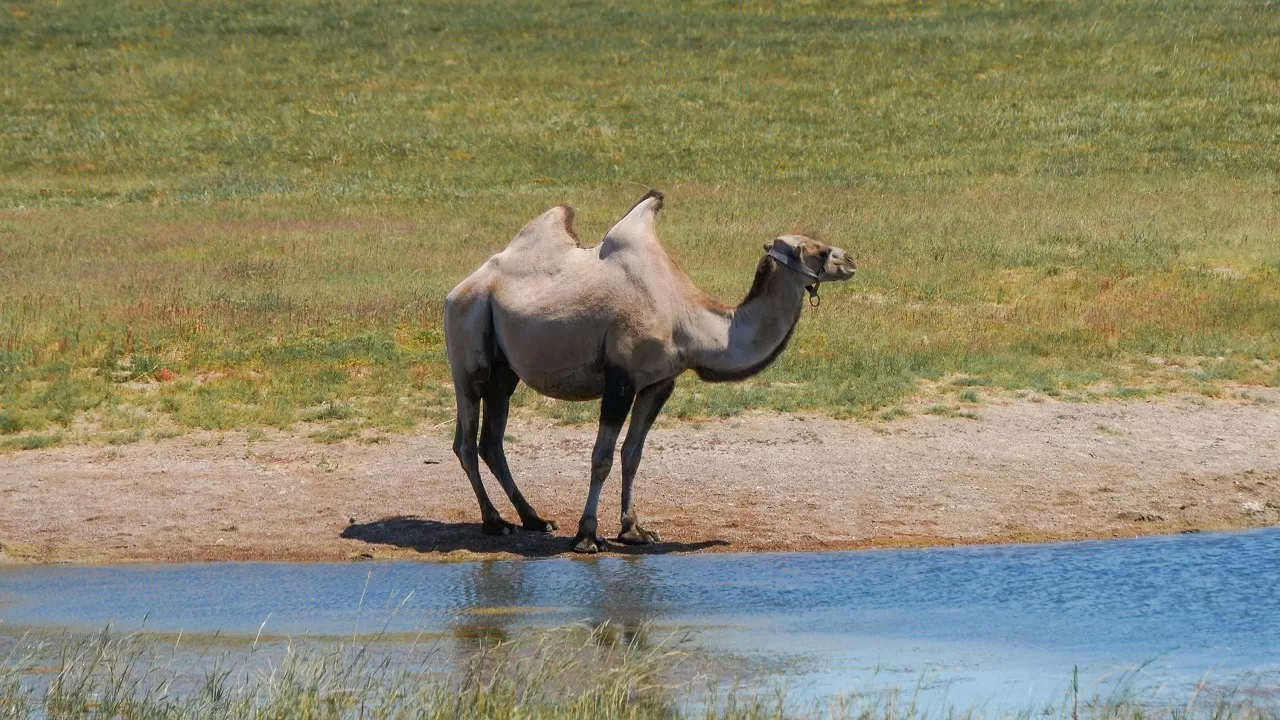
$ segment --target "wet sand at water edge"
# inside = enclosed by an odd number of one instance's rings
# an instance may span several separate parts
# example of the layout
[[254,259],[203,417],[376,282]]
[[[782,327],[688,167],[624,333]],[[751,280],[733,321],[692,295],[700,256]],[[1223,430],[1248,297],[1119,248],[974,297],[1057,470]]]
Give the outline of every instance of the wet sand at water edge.
[[[923,415],[888,422],[842,421],[819,417],[757,414],[700,423],[671,422],[652,431],[636,485],[642,523],[662,533],[663,543],[638,549],[615,545],[612,552],[791,551],[1095,538],[1280,524],[1280,391],[1254,391],[1255,402],[1184,396],[1097,403],[1017,400],[993,401],[977,409],[977,419]],[[245,433],[199,433],[117,447],[77,446],[0,455],[0,562],[80,562],[409,558],[545,557],[566,552],[585,498],[594,426],[563,427],[533,416],[513,419],[506,449],[517,480],[534,507],[561,526],[555,535],[520,532],[506,537],[481,536],[474,496],[454,457],[447,428],[424,428],[379,444],[319,444],[300,433],[270,433],[252,442]],[[616,535],[621,470],[616,462],[601,501],[601,535]],[[490,493],[509,521],[517,519],[496,482],[486,473]]]

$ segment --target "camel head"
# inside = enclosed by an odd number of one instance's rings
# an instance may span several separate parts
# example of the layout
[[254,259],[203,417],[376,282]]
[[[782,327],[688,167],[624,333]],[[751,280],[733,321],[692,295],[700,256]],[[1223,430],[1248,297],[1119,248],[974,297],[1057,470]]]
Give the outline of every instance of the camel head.
[[764,245],[765,253],[781,265],[801,275],[810,282],[805,284],[846,281],[852,278],[856,272],[856,264],[853,258],[843,249],[829,245],[803,235],[790,234],[777,237]]

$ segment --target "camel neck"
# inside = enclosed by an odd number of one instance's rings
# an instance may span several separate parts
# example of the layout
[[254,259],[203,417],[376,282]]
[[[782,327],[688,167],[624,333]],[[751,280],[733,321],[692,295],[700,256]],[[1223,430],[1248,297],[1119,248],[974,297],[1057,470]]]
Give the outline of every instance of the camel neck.
[[704,332],[696,333],[704,342],[690,354],[694,361],[693,368],[702,379],[713,382],[742,380],[759,373],[769,366],[785,348],[793,332],[803,306],[804,292],[803,278],[795,273],[779,268],[777,262],[765,256],[760,262],[752,288],[741,304],[728,311],[708,308],[701,319],[705,325]]

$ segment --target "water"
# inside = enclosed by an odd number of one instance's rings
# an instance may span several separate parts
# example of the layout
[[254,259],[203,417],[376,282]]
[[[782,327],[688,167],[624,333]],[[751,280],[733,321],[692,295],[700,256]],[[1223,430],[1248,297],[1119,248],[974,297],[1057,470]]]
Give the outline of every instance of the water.
[[1106,692],[1120,674],[1147,662],[1142,675],[1177,696],[1207,677],[1216,685],[1269,686],[1280,676],[1280,529],[1059,544],[796,554],[596,557],[441,564],[402,562],[355,564],[238,563],[93,567],[31,567],[0,570],[0,623],[93,631],[105,625],[173,632],[352,636],[356,631],[425,632],[457,637],[508,633],[522,626],[608,620],[625,626],[644,622],[691,628],[699,645],[763,661],[796,661],[787,686],[800,698],[876,686],[924,687],[927,702],[1024,708],[1061,699],[1076,664],[1087,684]]

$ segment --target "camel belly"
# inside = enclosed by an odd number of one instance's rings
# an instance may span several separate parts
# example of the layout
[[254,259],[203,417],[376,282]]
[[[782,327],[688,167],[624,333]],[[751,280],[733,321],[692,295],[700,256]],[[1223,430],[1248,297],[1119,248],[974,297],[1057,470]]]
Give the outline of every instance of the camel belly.
[[604,282],[575,289],[569,282],[512,284],[498,289],[492,308],[497,342],[511,368],[529,386],[543,395],[564,400],[587,400],[600,398],[605,390],[605,367],[613,367],[627,373],[638,387],[646,387],[653,378],[666,378],[678,372],[669,330],[658,332],[633,316],[639,303],[628,304],[624,296],[604,291]]
[[576,401],[597,400],[603,395],[604,378],[602,373],[583,372],[570,374],[559,374],[543,372],[536,370],[523,372],[513,367],[520,379],[541,395],[561,400]]
[[509,365],[521,380],[543,395],[564,400],[587,400],[601,397],[604,386],[602,348],[607,325],[595,322],[570,321],[552,316],[531,317],[529,313],[508,312],[495,307],[494,318],[498,344]]
[[599,398],[603,395],[604,383],[603,364],[600,360],[599,348],[584,347],[570,340],[558,343],[510,342],[517,338],[503,337],[501,347],[509,365],[519,378],[533,389],[545,396],[566,400],[587,400]]
[[587,364],[576,363],[577,358],[548,354],[537,357],[521,356],[519,360],[508,357],[508,362],[519,378],[542,395],[564,400],[592,400],[600,398],[604,392],[606,380],[604,370],[609,365],[628,375],[638,389],[679,374],[682,369],[665,358],[659,363],[635,363],[633,357],[622,357],[606,359],[602,357]]

